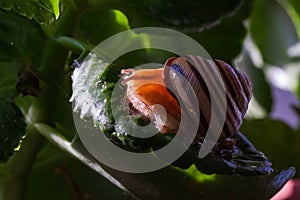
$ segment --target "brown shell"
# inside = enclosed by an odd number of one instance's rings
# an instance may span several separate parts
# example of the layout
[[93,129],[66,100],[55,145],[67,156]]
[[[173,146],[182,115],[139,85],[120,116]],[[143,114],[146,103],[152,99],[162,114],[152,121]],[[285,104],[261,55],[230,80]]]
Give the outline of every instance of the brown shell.
[[[248,105],[251,98],[252,85],[246,75],[235,69],[225,62],[220,60],[210,60],[197,56],[190,56],[186,57],[170,58],[166,61],[164,68],[163,77],[165,85],[169,88],[172,88],[172,92],[174,97],[183,92],[178,88],[182,88],[183,83],[181,79],[185,77],[193,89],[197,97],[200,113],[200,122],[196,140],[201,140],[204,138],[207,131],[211,115],[211,102],[208,88],[203,78],[203,74],[201,74],[192,65],[188,60],[192,61],[199,64],[204,65],[204,67],[216,68],[220,73],[225,86],[227,103],[226,114],[226,120],[224,124],[223,131],[219,140],[220,141],[230,137],[238,131],[242,123],[242,119],[247,111]],[[181,87],[177,86],[181,85]]]

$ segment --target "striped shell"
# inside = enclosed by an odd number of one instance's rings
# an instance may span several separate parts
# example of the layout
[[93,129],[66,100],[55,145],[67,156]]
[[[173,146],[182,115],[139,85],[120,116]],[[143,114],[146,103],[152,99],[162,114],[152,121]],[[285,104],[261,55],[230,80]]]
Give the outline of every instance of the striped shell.
[[[221,75],[225,87],[227,107],[226,110],[226,118],[220,140],[231,137],[235,133],[238,131],[242,123],[242,119],[246,113],[251,96],[252,85],[246,75],[235,69],[225,62],[220,60],[213,60],[213,61],[197,56],[187,56],[189,57],[169,58],[166,62],[164,68],[164,73],[163,77],[165,85],[169,88],[171,88],[176,92],[181,92],[177,90],[176,84],[182,84],[181,77],[185,77],[193,89],[197,97],[201,117],[196,140],[202,140],[207,131],[211,115],[211,101],[208,87],[203,78],[203,74],[200,74],[190,63],[186,58],[193,61],[193,63],[199,63],[204,67],[217,68]],[[174,96],[178,96],[175,93]]]
[[[176,92],[181,93],[178,90],[178,84],[182,86],[182,76],[189,82],[195,93],[197,98],[200,112],[200,121],[197,134],[195,141],[201,142],[205,136],[210,121],[211,109],[211,102],[208,88],[202,76],[184,57],[172,58],[167,60],[163,69],[144,69],[138,70],[130,69],[122,70],[123,78],[123,82],[127,87],[126,95],[131,105],[131,108],[149,118],[153,118],[160,133],[176,133],[180,123],[180,117],[182,110],[179,105]],[[198,56],[189,56],[189,58],[205,65],[205,67],[213,67],[218,69],[220,73],[225,86],[227,103],[226,114],[226,119],[221,136],[219,140],[226,143],[226,139],[231,137],[240,127],[244,116],[247,110],[251,95],[252,86],[247,76],[232,67],[223,61],[219,60],[208,60]],[[162,105],[167,113],[166,120],[162,120],[160,110],[154,108],[157,104]],[[230,146],[235,145],[231,143]]]

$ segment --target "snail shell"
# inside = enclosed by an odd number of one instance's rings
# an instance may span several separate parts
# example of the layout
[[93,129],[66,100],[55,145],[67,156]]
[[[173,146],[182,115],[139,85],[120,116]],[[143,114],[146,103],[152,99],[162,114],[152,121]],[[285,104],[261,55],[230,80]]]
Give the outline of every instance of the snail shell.
[[[180,117],[182,110],[179,105],[176,93],[181,93],[177,88],[182,88],[182,78],[184,78],[189,82],[197,97],[200,113],[200,122],[198,126],[198,131],[195,140],[201,142],[205,136],[209,125],[211,113],[211,102],[208,88],[201,74],[190,64],[186,58],[182,57],[175,58],[171,57],[166,61],[163,69],[140,69],[142,70],[127,69],[120,71],[123,75],[123,82],[127,87],[126,96],[130,103],[131,108],[136,111],[149,118],[153,118],[160,133],[176,133],[180,123]],[[230,138],[240,127],[244,116],[247,110],[251,95],[252,85],[246,75],[239,71],[233,68],[228,64],[220,60],[214,60],[214,62],[207,62],[207,59],[197,56],[189,56],[189,58],[198,61],[195,63],[202,63],[207,67],[216,67],[219,71],[225,86],[227,103],[226,114],[226,120],[219,141],[223,141],[224,145],[232,146],[235,144],[225,139]],[[167,117],[162,117],[163,113],[158,109],[154,109],[157,104],[162,105],[167,113]],[[181,85],[181,87],[176,86]],[[166,120],[161,119],[166,118]]]
[[[252,85],[246,75],[235,69],[225,62],[220,60],[212,60],[215,62],[209,62],[210,60],[197,56],[188,56],[188,60],[196,61],[192,63],[201,63],[205,67],[209,67],[211,68],[216,67],[220,73],[225,86],[226,97],[227,103],[225,123],[219,141],[230,137],[238,131],[242,123],[242,119],[247,111],[248,105],[251,98]],[[179,93],[177,85],[182,83],[181,79],[184,77],[189,83],[193,89],[197,97],[200,114],[200,121],[196,140],[202,140],[204,137],[209,125],[211,114],[211,101],[209,91],[207,85],[203,79],[203,75],[198,72],[187,59],[183,57],[177,58],[170,58],[165,62],[163,78],[166,86],[174,91]],[[178,96],[178,94],[174,94],[174,96]]]

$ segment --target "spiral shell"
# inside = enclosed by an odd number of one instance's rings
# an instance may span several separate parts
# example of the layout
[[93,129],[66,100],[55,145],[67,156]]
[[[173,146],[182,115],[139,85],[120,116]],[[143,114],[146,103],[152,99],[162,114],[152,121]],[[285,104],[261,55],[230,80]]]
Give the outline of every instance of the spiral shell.
[[[223,139],[231,137],[240,127],[242,123],[242,119],[247,111],[248,104],[251,98],[252,85],[246,75],[235,69],[225,62],[220,60],[212,60],[215,62],[209,62],[209,60],[198,56],[189,56],[188,58],[194,61],[201,64],[205,67],[216,67],[220,73],[225,86],[227,103],[226,114],[226,118],[221,137]],[[187,59],[183,57],[177,58],[170,58],[165,62],[163,79],[166,86],[174,91],[179,93],[177,85],[182,83],[181,79],[183,77],[189,82],[197,97],[200,113],[200,123],[198,129],[197,139],[200,140],[204,137],[209,125],[211,114],[211,101],[208,87],[203,78],[204,75],[199,73],[190,63]]]

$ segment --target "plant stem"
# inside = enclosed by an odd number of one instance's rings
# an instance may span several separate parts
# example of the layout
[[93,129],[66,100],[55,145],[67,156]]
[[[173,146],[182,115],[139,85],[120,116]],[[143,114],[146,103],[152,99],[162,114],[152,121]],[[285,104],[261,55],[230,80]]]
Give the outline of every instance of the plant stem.
[[13,178],[5,183],[3,187],[3,192],[1,195],[2,199],[9,200],[17,200],[24,199],[24,195],[26,191],[27,185],[28,180],[32,165],[35,159],[37,153],[44,138],[38,133],[34,127],[28,126],[27,130],[26,137],[23,141],[20,151],[16,152],[12,159],[9,163],[10,169],[13,174]]

